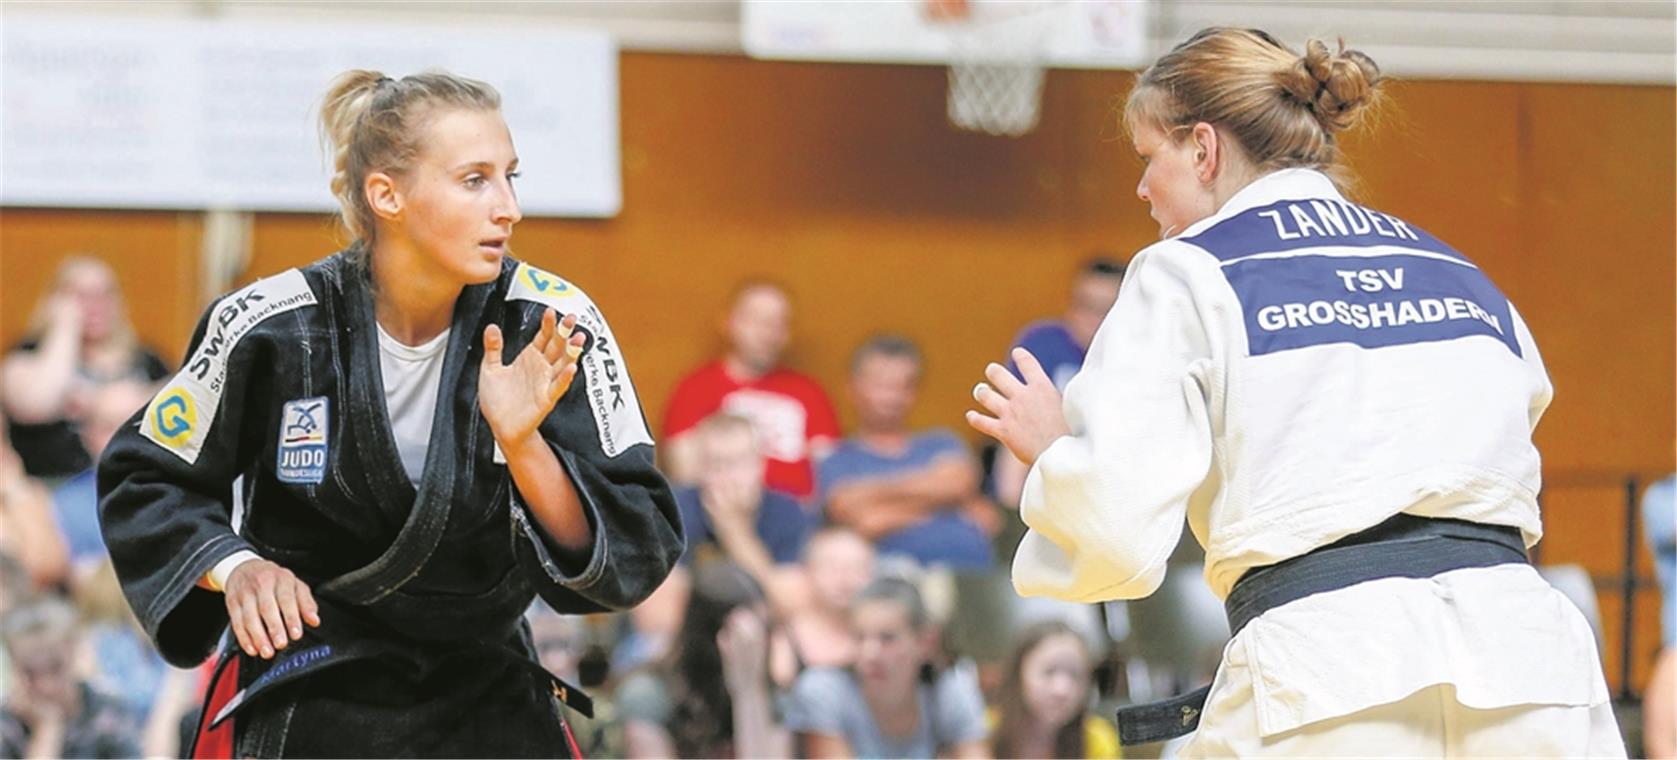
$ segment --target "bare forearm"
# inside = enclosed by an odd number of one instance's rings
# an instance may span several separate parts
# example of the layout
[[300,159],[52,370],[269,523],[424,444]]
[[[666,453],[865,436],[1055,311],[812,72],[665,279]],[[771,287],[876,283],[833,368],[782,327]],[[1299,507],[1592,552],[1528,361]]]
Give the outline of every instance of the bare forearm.
[[736,758],[769,758],[790,757],[790,733],[774,722],[771,701],[766,689],[754,689],[749,692],[732,694],[732,704]]
[[978,472],[976,467],[964,457],[944,457],[911,474],[884,481],[885,493],[887,498],[915,504],[923,509],[934,510],[966,499],[978,493]]
[[849,524],[859,530],[865,525],[878,529],[874,523],[889,514],[892,524],[912,524],[931,514],[964,502],[978,494],[977,472],[970,462],[956,458],[947,458],[906,475],[870,480],[834,488],[829,499],[829,511],[835,520]]
[[573,551],[583,551],[592,545],[593,537],[579,496],[573,483],[549,445],[536,433],[519,442],[500,442],[516,487],[540,524],[560,546]]
[[75,373],[77,358],[76,336],[61,329],[48,332],[41,344],[34,351],[17,353],[6,360],[3,366],[4,406],[7,415],[18,422],[32,424],[51,421],[61,416]]

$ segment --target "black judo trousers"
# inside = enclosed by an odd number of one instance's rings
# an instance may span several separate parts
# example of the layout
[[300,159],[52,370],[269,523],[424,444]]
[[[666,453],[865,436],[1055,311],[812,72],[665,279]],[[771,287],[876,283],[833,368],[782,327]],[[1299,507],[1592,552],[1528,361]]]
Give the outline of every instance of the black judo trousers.
[[[269,661],[245,656],[227,636],[219,669],[240,694],[209,707],[202,727],[229,725],[236,756],[566,756],[562,701],[578,707],[587,699],[540,672],[522,614],[537,594],[561,614],[621,610],[643,601],[665,578],[683,550],[683,533],[669,485],[654,466],[652,440],[619,347],[598,307],[575,285],[509,257],[495,282],[467,287],[456,303],[424,473],[416,488],[404,472],[384,401],[369,276],[342,253],[252,284],[213,303],[198,325],[182,370],[111,440],[99,467],[100,521],[124,592],[145,629],[169,663],[191,668],[215,650],[229,622],[222,596],[195,585],[219,561],[244,548],[288,568],[315,591],[323,622]],[[485,326],[501,325],[509,359],[533,340],[546,308],[574,315],[587,339],[574,382],[539,428],[577,488],[594,539],[587,552],[567,552],[554,543],[523,503],[477,404],[477,375]]]

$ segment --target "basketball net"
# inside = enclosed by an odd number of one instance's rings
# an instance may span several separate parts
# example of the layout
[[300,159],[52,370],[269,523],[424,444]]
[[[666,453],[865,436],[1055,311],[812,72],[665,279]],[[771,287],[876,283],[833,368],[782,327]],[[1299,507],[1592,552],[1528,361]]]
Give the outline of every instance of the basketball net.
[[1059,3],[1040,0],[925,0],[926,17],[949,34],[951,63],[949,68],[947,108],[949,121],[958,128],[999,136],[1017,137],[1028,133],[1038,124],[1045,71],[1046,45],[1059,18]]

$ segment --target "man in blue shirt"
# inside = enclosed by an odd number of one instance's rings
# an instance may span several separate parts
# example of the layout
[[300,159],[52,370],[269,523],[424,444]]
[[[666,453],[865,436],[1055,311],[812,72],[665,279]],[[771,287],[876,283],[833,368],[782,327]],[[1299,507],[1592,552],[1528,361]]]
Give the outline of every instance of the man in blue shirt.
[[911,340],[898,336],[878,336],[863,344],[852,358],[850,389],[859,427],[817,466],[817,502],[824,504],[828,519],[875,541],[881,555],[905,555],[925,565],[942,565],[958,571],[979,571],[993,566],[990,541],[997,519],[992,504],[980,494],[980,472],[966,444],[946,428],[914,433],[906,425],[916,399],[922,366],[921,352]]

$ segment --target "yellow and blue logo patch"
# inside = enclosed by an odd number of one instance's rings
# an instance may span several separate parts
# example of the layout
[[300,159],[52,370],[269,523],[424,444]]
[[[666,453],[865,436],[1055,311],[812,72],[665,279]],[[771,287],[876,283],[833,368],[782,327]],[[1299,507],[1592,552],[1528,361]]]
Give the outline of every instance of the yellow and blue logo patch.
[[552,297],[561,297],[569,294],[572,288],[569,283],[557,276],[526,264],[521,264],[518,276],[521,281],[539,296]]
[[187,441],[198,424],[196,402],[185,388],[175,387],[158,396],[148,410],[146,419],[155,440],[167,446],[180,447]]

